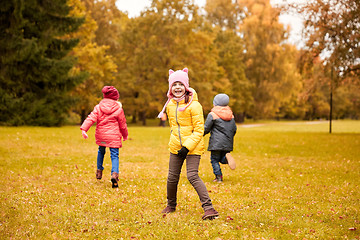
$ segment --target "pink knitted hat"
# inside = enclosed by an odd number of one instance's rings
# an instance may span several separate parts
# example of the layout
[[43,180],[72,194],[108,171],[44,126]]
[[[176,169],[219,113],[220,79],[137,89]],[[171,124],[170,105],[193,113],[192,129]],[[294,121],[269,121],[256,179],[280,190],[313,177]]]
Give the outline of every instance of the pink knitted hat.
[[185,90],[188,92],[190,92],[191,98],[191,99],[188,104],[184,107],[183,108],[179,108],[179,111],[183,111],[189,106],[192,101],[193,97],[193,95],[192,91],[189,86],[188,69],[189,68],[185,68],[182,70],[178,70],[174,72],[171,68],[169,71],[169,80],[168,78],[169,84],[169,88],[167,94],[168,99],[163,108],[161,112],[159,113],[158,118],[161,118],[165,110],[167,105],[174,96],[173,95],[171,91],[172,85],[176,82],[180,82],[185,86]]
[[171,69],[169,71],[169,80],[168,78],[169,84],[169,89],[167,93],[168,98],[170,98],[174,97],[172,94],[171,90],[172,86],[175,82],[181,82],[185,87],[186,91],[190,91],[189,88],[189,87],[188,69],[184,68],[183,70],[179,70],[175,72]]

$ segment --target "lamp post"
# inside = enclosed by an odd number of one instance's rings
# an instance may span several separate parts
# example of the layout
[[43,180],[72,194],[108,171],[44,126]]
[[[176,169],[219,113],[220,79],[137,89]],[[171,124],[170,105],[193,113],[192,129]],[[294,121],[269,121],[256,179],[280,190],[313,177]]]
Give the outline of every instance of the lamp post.
[[331,77],[330,82],[331,80],[330,85],[330,108],[329,121],[330,119],[329,124],[329,132],[331,135],[332,131],[332,109],[333,93],[333,68],[331,65]]

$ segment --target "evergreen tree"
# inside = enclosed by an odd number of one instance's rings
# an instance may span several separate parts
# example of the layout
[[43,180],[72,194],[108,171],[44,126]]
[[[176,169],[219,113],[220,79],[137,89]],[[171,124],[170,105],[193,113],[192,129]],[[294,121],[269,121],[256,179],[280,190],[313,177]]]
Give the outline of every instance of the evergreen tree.
[[12,125],[34,125],[53,126],[63,124],[68,110],[72,102],[69,93],[84,77],[81,73],[72,77],[69,73],[76,60],[68,54],[77,43],[76,39],[62,37],[76,30],[83,22],[82,18],[69,17],[68,14],[70,9],[65,0],[9,0],[1,4],[0,9],[1,22],[0,27],[0,95],[1,102],[0,106],[1,124]]

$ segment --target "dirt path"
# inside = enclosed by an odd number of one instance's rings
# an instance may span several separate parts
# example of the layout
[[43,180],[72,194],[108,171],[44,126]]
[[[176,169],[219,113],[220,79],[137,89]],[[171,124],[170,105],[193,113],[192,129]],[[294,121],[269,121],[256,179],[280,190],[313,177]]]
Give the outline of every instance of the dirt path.
[[[298,122],[284,122],[281,124],[288,125],[294,125],[305,124],[303,123],[311,125],[316,124],[320,124],[328,121],[320,120],[318,121],[314,121]],[[258,127],[267,125],[271,125],[273,123],[260,123],[258,124],[243,124],[237,125],[240,127],[247,128]]]

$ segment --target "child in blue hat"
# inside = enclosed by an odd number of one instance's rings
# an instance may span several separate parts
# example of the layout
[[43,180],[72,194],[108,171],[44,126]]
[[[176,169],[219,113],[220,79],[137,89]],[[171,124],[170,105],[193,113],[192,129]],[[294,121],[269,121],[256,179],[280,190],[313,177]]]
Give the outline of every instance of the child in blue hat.
[[211,111],[208,115],[204,127],[204,135],[211,133],[209,140],[208,151],[211,151],[211,162],[213,170],[215,177],[214,182],[223,182],[223,177],[220,165],[220,163],[229,165],[230,169],[234,170],[236,168],[236,164],[234,159],[230,153],[233,149],[234,135],[236,134],[237,128],[231,108],[228,106],[229,102],[229,96],[223,93],[215,96],[213,102],[214,106]]

